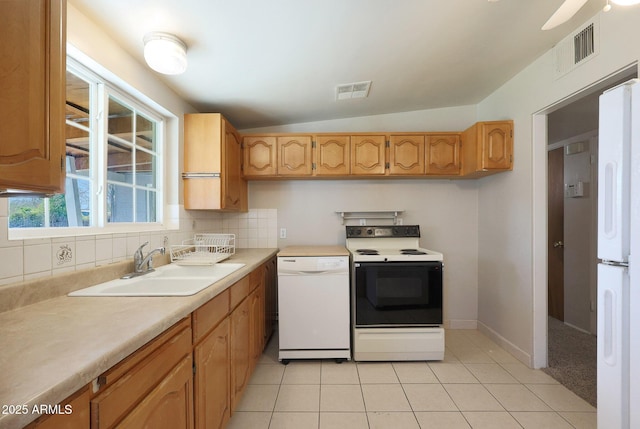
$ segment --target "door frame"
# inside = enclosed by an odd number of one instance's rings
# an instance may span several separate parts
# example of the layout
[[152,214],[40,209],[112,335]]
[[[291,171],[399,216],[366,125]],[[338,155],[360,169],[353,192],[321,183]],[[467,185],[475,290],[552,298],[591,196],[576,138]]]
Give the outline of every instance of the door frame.
[[616,82],[625,78],[631,78],[638,75],[638,64],[635,62],[554,103],[532,114],[532,209],[533,213],[532,226],[532,281],[533,285],[532,326],[532,357],[531,362],[534,368],[547,367],[548,357],[548,346],[547,323],[548,312],[547,281],[547,260],[548,232],[547,217],[548,207],[547,198],[548,176],[547,172],[548,168],[547,152],[548,138],[547,115],[554,111],[595,92],[602,91]]

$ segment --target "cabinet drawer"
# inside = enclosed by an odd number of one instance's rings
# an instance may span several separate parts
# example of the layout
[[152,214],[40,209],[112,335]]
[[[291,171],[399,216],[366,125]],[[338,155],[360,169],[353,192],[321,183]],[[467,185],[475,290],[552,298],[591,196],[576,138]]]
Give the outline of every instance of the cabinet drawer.
[[232,310],[243,300],[247,297],[251,289],[250,275],[248,275],[243,278],[231,286],[230,291],[230,309]]
[[229,298],[230,294],[229,289],[227,289],[196,310],[193,314],[193,329],[194,345],[198,342],[212,329],[226,317],[229,312]]
[[[176,334],[168,338],[163,334],[142,349],[134,354],[99,378],[99,381],[108,381],[103,392],[99,393],[91,402],[91,428],[110,428],[115,424],[140,402],[144,396],[163,380],[168,373],[186,356],[191,354],[192,336],[190,319],[185,319],[181,322],[166,332]],[[139,359],[139,354],[143,356],[142,360]],[[114,378],[122,373],[118,379]]]

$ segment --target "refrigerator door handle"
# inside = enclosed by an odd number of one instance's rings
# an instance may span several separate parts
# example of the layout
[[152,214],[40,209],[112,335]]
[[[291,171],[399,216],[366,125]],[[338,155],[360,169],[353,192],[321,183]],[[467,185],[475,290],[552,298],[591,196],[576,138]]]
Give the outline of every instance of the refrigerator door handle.
[[615,366],[617,361],[615,351],[616,337],[615,326],[616,314],[615,316],[616,300],[615,293],[609,289],[604,291],[603,296],[603,313],[601,317],[603,317],[603,347],[602,356],[607,365],[611,366]]
[[601,232],[609,239],[614,238],[617,232],[616,224],[617,216],[616,210],[618,197],[617,194],[617,167],[615,162],[608,162],[604,167],[604,175],[603,192],[604,190],[602,201],[603,203],[604,215]]

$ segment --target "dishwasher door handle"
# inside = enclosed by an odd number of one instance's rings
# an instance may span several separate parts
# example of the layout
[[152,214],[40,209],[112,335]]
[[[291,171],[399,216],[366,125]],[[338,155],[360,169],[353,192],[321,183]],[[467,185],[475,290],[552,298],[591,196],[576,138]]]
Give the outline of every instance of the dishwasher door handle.
[[298,275],[302,276],[309,275],[314,275],[335,274],[347,274],[347,272],[337,272],[326,270],[307,270],[303,271],[295,270],[285,270],[277,272],[280,275],[286,275],[291,276]]

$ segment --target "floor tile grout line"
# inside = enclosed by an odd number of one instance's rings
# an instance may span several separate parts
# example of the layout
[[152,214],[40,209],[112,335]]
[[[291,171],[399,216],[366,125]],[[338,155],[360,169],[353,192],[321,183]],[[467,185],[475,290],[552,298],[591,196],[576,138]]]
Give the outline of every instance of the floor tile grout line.
[[356,371],[358,375],[358,380],[360,388],[360,391],[363,399],[364,411],[367,424],[367,428],[371,429],[371,423],[369,419],[369,415],[368,413],[366,401],[363,388],[362,380],[360,376],[360,371],[358,363],[354,360],[354,364],[356,365]]
[[[526,383],[527,379],[520,380],[511,372],[507,368],[507,364],[511,362],[502,362],[497,360],[490,356],[492,362],[464,362],[453,353],[451,353],[457,362],[443,362],[446,363],[458,363],[465,369],[470,372],[476,383],[468,383],[469,384],[481,384],[500,405],[504,411],[492,411],[495,412],[505,412],[515,420],[519,427],[523,425],[515,418],[514,413],[520,412],[541,413],[552,413],[559,417],[571,427],[575,427],[562,413],[594,413],[591,411],[580,410],[568,411],[563,411],[557,410],[550,404],[532,390],[530,386],[541,385],[556,385],[559,383]],[[521,411],[515,410],[509,411],[487,387],[491,385],[508,385],[522,385],[537,398],[551,409],[550,411]],[[438,384],[443,387],[449,398],[455,406],[456,411],[452,411],[460,414],[469,425],[470,423],[465,414],[455,402],[444,386],[446,384],[467,384],[467,383],[444,383],[433,369],[433,367],[429,361],[424,361],[437,382],[429,383],[406,383],[402,381],[399,375],[399,369],[395,366],[393,362],[389,362],[396,378],[402,389],[406,400],[409,404],[409,408],[419,426],[418,418],[415,410],[408,397],[405,384]],[[503,370],[513,378],[516,382],[500,383],[482,382],[478,376],[472,372],[469,366],[477,363],[495,365]],[[368,428],[371,424],[369,417],[374,411],[368,411],[364,399],[364,387],[360,372],[360,366],[357,362],[353,361],[358,378],[359,389],[365,407],[364,412]],[[322,377],[323,373],[327,368],[323,368],[322,362],[320,362],[320,379],[318,388],[320,389],[318,418],[317,423],[320,428],[322,413],[321,409],[322,401],[322,384],[335,385],[335,383],[322,383]],[[275,401],[269,417],[269,427],[271,426],[276,409],[277,401],[281,394],[281,389],[283,385],[286,369],[282,373],[278,387]],[[265,364],[280,364],[270,360],[262,363]],[[366,383],[369,384],[389,384],[387,383]],[[344,411],[342,412],[357,412],[357,411]],[[491,411],[481,411],[488,413]]]

